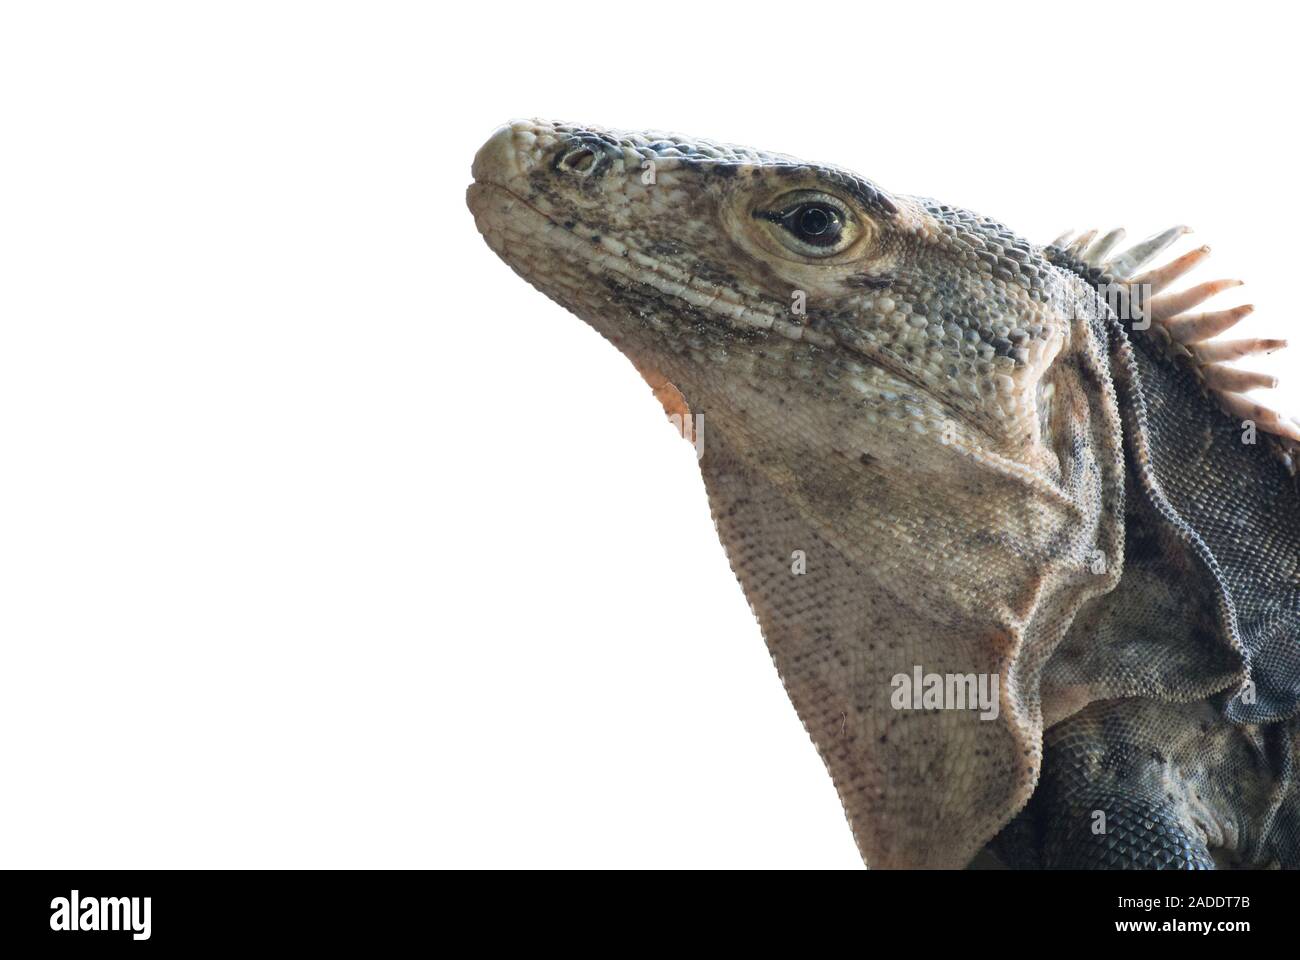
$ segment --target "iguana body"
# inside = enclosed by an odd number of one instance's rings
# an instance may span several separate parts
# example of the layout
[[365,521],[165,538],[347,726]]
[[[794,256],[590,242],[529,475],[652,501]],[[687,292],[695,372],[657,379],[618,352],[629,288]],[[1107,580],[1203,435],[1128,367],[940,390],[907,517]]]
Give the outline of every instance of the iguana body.
[[[1224,283],[1172,294],[1156,290],[1204,255],[1194,252],[1111,295],[1180,230],[1107,260],[1115,235],[1040,248],[970,211],[888,193],[842,169],[700,140],[525,121],[501,128],[476,156],[469,203],[487,243],[520,274],[614,342],[674,410],[705,419],[702,468],[718,530],[793,702],[832,774],[863,857],[872,866],[964,866],[1020,813],[995,846],[1001,858],[1024,864],[1205,865],[1211,846],[1227,862],[1297,864],[1291,753],[1300,698],[1300,508],[1295,475],[1297,424],[1255,406],[1240,393],[1258,382],[1221,361],[1279,346],[1277,341],[1204,342],[1242,313],[1187,314]],[[981,677],[996,694],[995,712],[898,699],[898,677]],[[1199,788],[1221,772],[1234,782],[1217,792]],[[1259,428],[1257,443],[1243,443],[1243,418]]]

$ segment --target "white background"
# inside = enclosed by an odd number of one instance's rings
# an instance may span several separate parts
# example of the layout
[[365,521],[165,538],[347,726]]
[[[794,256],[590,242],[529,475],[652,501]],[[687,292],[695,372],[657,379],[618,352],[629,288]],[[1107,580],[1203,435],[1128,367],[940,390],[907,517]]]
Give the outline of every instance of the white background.
[[[1132,5],[506,4],[7,4],[0,30],[0,867],[460,866],[859,866],[833,787],[786,699],[711,525],[694,458],[628,364],[597,335],[515,277],[479,240],[463,201],[474,149],[504,119],[530,116],[683,131],[844,164],[897,192],[926,194],[992,214],[1040,242],[1068,227],[1125,225],[1136,235],[1186,221],[1218,252],[1198,277],[1243,276],[1259,310],[1248,331],[1286,335],[1296,327],[1295,26],[1239,3],[1210,12]],[[1296,361],[1282,354],[1256,365],[1287,375]]]

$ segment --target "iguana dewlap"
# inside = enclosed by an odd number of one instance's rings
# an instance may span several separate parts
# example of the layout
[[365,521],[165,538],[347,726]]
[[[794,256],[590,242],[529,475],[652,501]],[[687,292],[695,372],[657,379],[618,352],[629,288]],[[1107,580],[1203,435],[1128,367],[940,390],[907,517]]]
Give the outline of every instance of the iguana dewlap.
[[1116,255],[1123,231],[1032,244],[994,221],[957,207],[888,193],[848,170],[704,140],[521,120],[499,129],[476,155],[468,201],[484,239],[518,274],[594,327],[634,363],[670,413],[707,424],[700,463],[720,535],[792,701],[831,773],[865,862],[882,867],[962,867],[1017,817],[995,846],[1002,859],[1028,865],[1175,866],[1300,864],[1293,754],[1300,703],[1300,505],[1295,472],[1300,427],[1245,395],[1272,382],[1228,362],[1282,346],[1281,340],[1219,340],[1250,308],[1192,312],[1231,281],[1173,290],[1170,284],[1205,257],[1204,248],[1141,272],[1185,231],[1177,227]]

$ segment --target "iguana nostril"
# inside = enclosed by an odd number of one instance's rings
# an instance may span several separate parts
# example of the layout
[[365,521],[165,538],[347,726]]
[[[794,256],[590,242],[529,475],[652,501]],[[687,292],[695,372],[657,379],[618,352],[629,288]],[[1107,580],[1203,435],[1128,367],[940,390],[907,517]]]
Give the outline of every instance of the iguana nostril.
[[596,164],[596,154],[588,147],[578,147],[561,156],[557,164],[557,168],[585,175],[593,170]]

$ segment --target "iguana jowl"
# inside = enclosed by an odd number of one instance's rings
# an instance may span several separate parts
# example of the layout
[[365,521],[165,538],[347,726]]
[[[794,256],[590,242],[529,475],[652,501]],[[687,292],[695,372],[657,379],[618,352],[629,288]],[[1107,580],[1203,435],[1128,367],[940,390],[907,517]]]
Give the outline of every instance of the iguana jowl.
[[[1300,497],[1295,476],[1300,427],[1243,395],[1268,381],[1226,362],[1282,346],[1281,340],[1214,340],[1249,309],[1190,313],[1229,281],[1169,293],[1168,285],[1205,257],[1204,248],[1142,274],[1143,267],[1185,232],[1177,227],[1115,256],[1121,232],[1034,245],[992,220],[953,206],[891,194],[839,167],[683,137],[522,120],[499,129],[476,155],[468,201],[484,239],[516,272],[612,340],[673,410],[703,416],[707,429],[700,463],[720,535],[794,705],[830,770],[863,858],[873,867],[966,866],[986,845],[1013,864],[1121,866],[1300,865],[1300,791],[1292,770],[1300,708]],[[892,699],[898,676],[993,679],[997,717],[966,709],[913,709]]]

